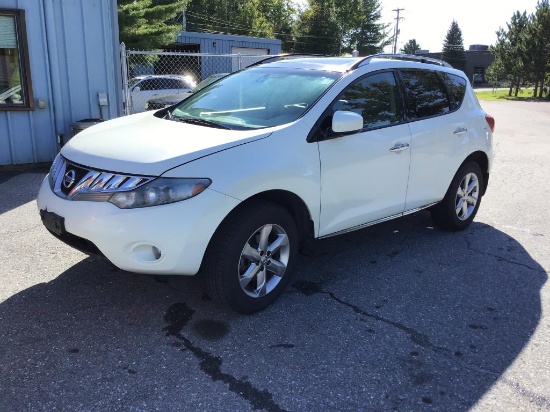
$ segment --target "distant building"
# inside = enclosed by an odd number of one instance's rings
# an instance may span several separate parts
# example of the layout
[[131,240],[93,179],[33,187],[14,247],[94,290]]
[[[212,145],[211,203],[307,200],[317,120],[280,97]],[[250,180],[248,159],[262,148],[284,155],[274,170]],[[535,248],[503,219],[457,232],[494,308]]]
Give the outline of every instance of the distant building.
[[[466,68],[465,72],[473,85],[484,85],[488,83],[485,77],[486,70],[493,62],[495,58],[489,49],[489,46],[476,44],[469,46],[469,50],[465,50],[466,60]],[[443,53],[441,52],[432,53],[422,50],[424,51],[417,51],[416,54],[428,57],[433,57],[438,59],[442,59]]]
[[281,40],[219,33],[204,33],[181,31],[177,37],[176,42],[166,47],[167,50],[191,53],[205,53],[217,55],[222,54],[239,54],[243,56],[223,59],[216,58],[208,59],[199,59],[197,56],[195,64],[198,68],[197,78],[203,79],[212,74],[223,72],[233,72],[248,66],[263,58],[254,56],[276,55],[281,53],[282,48],[282,44]]

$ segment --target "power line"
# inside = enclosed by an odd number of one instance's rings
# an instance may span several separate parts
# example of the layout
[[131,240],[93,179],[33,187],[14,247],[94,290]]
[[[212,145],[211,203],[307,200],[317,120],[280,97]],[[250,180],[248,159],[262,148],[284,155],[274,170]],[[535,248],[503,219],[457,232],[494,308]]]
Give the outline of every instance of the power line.
[[250,30],[250,27],[247,27],[241,24],[235,22],[231,22],[224,20],[218,19],[211,16],[209,16],[202,14],[194,12],[189,12],[188,10],[187,15],[200,19],[204,21],[210,21],[216,24],[224,25],[225,26],[234,28],[238,28],[244,31],[249,30]]
[[[192,12],[186,12],[187,16],[193,17],[194,19],[202,21],[204,23],[200,23],[197,21],[187,21],[187,25],[194,26],[213,27],[217,26],[221,28],[232,29],[239,32],[243,32],[249,35],[260,32],[235,22],[230,22],[201,14]],[[318,36],[312,35],[300,34],[295,37],[299,38],[316,39],[339,40],[335,37],[331,36]],[[294,34],[290,33],[273,32],[273,35],[281,36],[294,37]],[[197,28],[201,30],[212,32],[216,31],[211,29]]]

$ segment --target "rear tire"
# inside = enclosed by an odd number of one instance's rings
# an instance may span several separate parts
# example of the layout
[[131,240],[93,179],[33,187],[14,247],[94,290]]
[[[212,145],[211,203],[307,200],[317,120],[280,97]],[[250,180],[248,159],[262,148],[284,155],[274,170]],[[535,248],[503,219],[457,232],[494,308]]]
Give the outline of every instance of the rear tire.
[[447,230],[456,231],[462,230],[468,227],[475,217],[480,205],[484,183],[484,179],[482,171],[478,163],[471,161],[461,166],[454,177],[444,198],[440,203],[431,209],[432,218],[435,223],[442,228]]
[[228,218],[217,231],[206,253],[203,271],[206,289],[212,298],[227,305],[239,313],[250,314],[264,309],[270,305],[281,295],[289,281],[298,250],[299,238],[295,223],[289,212],[278,204],[264,201],[258,201],[244,205],[233,215]]

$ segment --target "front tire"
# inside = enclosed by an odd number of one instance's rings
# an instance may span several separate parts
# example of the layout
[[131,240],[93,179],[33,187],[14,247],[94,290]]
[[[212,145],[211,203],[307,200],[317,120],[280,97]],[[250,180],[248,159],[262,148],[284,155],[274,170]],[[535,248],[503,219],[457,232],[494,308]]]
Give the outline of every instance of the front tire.
[[439,204],[432,208],[431,212],[433,221],[439,226],[444,229],[454,231],[463,230],[469,226],[477,213],[480,205],[484,183],[484,179],[482,171],[478,163],[472,161],[464,164],[460,167],[452,181],[444,198]]
[[244,205],[225,221],[214,236],[205,257],[204,272],[206,289],[212,298],[227,305],[239,313],[250,314],[264,309],[275,301],[283,292],[290,279],[291,271],[298,252],[299,237],[294,220],[287,210],[273,202],[257,201]]

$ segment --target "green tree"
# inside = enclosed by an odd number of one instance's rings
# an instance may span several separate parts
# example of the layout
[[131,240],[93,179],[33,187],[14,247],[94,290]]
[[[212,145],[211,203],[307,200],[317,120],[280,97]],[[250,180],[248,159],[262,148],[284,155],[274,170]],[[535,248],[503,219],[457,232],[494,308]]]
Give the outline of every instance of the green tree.
[[186,10],[187,30],[198,32],[217,32],[258,37],[277,38],[282,39],[283,50],[288,49],[292,43],[292,31],[296,13],[294,3],[290,0],[190,0]]
[[536,10],[534,14],[530,16],[529,23],[523,33],[523,45],[525,68],[525,75],[529,76],[534,83],[534,96],[542,97],[547,73],[550,72],[550,6],[548,0],[543,0],[538,2]]
[[453,20],[444,40],[443,47],[442,59],[455,68],[460,70],[465,71],[466,67],[466,59],[462,36],[462,32],[455,20]]
[[357,13],[359,21],[359,30],[351,35],[348,50],[354,45],[361,56],[369,55],[381,52],[385,46],[389,45],[391,41],[389,34],[389,24],[384,24],[379,22],[381,18],[381,6],[379,0],[363,0],[361,3],[361,12]]
[[488,67],[485,73],[485,77],[489,83],[494,87],[492,88],[497,88],[500,82],[507,80],[507,75],[502,61],[500,58],[496,57],[492,64]]
[[[496,58],[487,70],[489,76],[489,81],[491,82],[499,80],[505,80],[510,82],[512,86],[512,75],[513,69],[512,65],[516,62],[511,58],[512,48],[507,36],[507,32],[502,28],[501,28],[496,32],[497,38],[496,43],[490,47],[491,52]],[[511,87],[509,93],[511,95]]]
[[417,50],[421,50],[421,46],[417,43],[416,39],[410,39],[400,50],[401,53],[408,54],[415,54]]
[[262,37],[267,37],[272,35],[272,31],[265,19],[261,17],[257,11],[258,0],[246,1],[212,0],[190,0],[186,9],[187,30],[195,32],[221,32],[231,34],[246,35]]
[[518,10],[507,24],[507,30],[501,28],[496,32],[497,38],[496,44],[490,48],[495,56],[495,60],[502,66],[502,70],[505,74],[506,78],[510,83],[509,96],[513,93],[517,96],[522,79],[526,77],[526,69],[529,65],[525,51],[525,40],[526,30],[529,24],[529,19],[526,12],[520,13]]
[[182,12],[189,0],[118,0],[118,9],[119,31],[120,40],[130,49],[148,50],[159,49],[175,41],[177,34],[181,28],[181,24],[175,22],[177,14]]
[[379,23],[381,16],[381,8],[379,0],[309,0],[308,6],[299,16],[297,27],[296,51],[313,53],[330,54],[350,53],[355,48],[362,55],[374,54],[381,51],[389,42],[387,30],[388,25]]
[[310,0],[309,7],[304,10],[300,16],[297,25],[298,34],[295,43],[294,52],[335,55],[339,53],[342,39],[342,34],[337,18],[333,0]]
[[271,24],[274,36],[282,41],[282,50],[286,52],[290,52],[293,45],[294,30],[297,13],[296,6],[292,0],[263,0],[259,2],[259,11],[265,18]]

